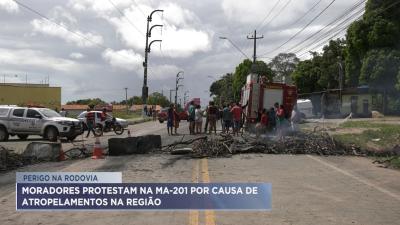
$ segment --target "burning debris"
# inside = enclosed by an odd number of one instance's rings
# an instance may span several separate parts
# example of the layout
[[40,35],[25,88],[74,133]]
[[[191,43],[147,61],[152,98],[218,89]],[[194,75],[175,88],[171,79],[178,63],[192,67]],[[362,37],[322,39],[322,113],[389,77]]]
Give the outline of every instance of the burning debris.
[[327,155],[378,156],[390,156],[395,154],[391,151],[379,152],[379,153],[362,149],[354,145],[346,146],[338,142],[326,132],[301,132],[294,135],[286,136],[279,139],[275,136],[271,136],[262,138],[256,138],[248,135],[244,135],[237,137],[225,134],[198,137],[190,140],[177,142],[167,146],[164,146],[163,150],[171,152],[171,154],[188,154],[192,157],[224,157],[240,153],[254,153],[277,154],[300,154]]

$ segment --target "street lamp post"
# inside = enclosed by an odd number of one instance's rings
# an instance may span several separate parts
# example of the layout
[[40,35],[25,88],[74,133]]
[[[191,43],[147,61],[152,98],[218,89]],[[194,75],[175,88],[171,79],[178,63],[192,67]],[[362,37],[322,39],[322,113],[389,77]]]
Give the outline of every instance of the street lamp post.
[[149,37],[151,37],[151,32],[154,27],[162,27],[162,25],[154,25],[149,29],[150,22],[152,21],[152,17],[155,12],[163,12],[163,10],[161,10],[157,9],[157,10],[152,11],[150,15],[147,18],[146,40],[145,51],[145,61],[143,62],[144,72],[144,77],[142,91],[143,112],[143,116],[145,116],[145,110],[147,102],[148,94],[147,78],[148,58],[148,53],[150,52],[151,46],[154,42],[160,42],[163,40],[154,40],[149,43]]
[[178,88],[181,86],[183,85],[179,85],[179,81],[183,79],[184,78],[179,76],[182,74],[183,76],[184,72],[183,71],[179,71],[176,76],[176,80],[175,95],[175,105],[177,105],[177,102]]
[[244,57],[245,55],[245,58],[249,59],[249,58],[236,44],[227,37],[219,37],[220,39],[229,41]]

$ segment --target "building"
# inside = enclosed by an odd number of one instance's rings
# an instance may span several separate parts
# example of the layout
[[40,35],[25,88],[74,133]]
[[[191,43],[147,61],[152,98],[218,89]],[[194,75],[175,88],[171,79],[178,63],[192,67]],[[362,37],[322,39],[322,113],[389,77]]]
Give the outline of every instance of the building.
[[61,106],[61,87],[50,87],[49,84],[36,84],[6,83],[0,83],[0,105],[7,105],[30,106],[37,106],[60,110]]
[[346,88],[342,90],[338,89],[332,89],[324,91],[300,95],[304,98],[310,99],[312,103],[313,110],[313,114],[318,117],[323,114],[326,118],[332,118],[343,117],[347,116],[351,114],[355,117],[370,117],[373,110],[380,111],[382,102],[379,99],[379,94],[373,91],[367,86],[359,86],[361,87],[350,88]]

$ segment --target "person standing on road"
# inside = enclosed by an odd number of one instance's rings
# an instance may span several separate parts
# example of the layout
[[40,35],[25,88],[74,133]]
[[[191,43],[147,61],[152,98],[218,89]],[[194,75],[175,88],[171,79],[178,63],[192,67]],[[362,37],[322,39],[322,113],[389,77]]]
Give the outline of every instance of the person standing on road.
[[229,133],[230,128],[232,124],[232,115],[231,108],[228,104],[224,106],[222,114],[222,118],[224,126],[223,129],[223,133]]
[[172,104],[171,103],[169,109],[168,107],[167,116],[167,127],[168,135],[173,135],[174,119],[174,105]]
[[217,118],[219,111],[217,107],[215,105],[213,101],[210,101],[208,108],[207,114],[208,114],[210,129],[209,127],[209,131],[210,135],[213,130],[215,134],[216,132],[216,124]]
[[233,108],[231,110],[233,117],[233,131],[234,135],[238,135],[239,129],[240,131],[242,116],[242,107],[239,106],[241,105],[237,102]]
[[206,118],[204,130],[204,133],[207,133],[208,126],[209,122],[208,111],[208,106],[206,106],[206,109],[204,111],[204,115],[202,115]]
[[153,121],[156,121],[157,114],[156,111],[156,106],[153,106],[152,111]]
[[284,106],[282,105],[280,105],[276,113],[277,121],[277,127],[278,137],[279,139],[283,137],[284,133],[285,125],[286,125],[285,121],[285,117],[286,113],[285,114]]
[[200,134],[202,131],[203,111],[202,113],[201,106],[199,105],[197,105],[195,111],[195,122],[196,130],[196,134]]
[[191,135],[195,134],[195,106],[193,101],[191,101],[188,109],[188,116],[189,126],[189,130]]
[[95,129],[94,131],[95,125],[95,113],[91,111],[91,108],[87,108],[86,121],[86,123],[88,131],[86,137],[87,139],[89,136],[91,131],[92,131],[94,136],[96,136],[95,133]]
[[63,117],[66,117],[67,115],[67,113],[64,108],[62,108],[59,114]]
[[173,107],[173,121],[174,121],[173,123],[175,131],[175,135],[178,135],[177,130],[179,127],[180,119],[179,114],[177,110],[177,106],[175,104]]

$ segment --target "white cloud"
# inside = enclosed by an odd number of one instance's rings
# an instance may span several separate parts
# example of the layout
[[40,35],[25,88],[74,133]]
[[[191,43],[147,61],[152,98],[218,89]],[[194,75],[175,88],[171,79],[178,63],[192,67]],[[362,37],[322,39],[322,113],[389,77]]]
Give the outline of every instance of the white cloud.
[[[191,56],[197,52],[204,52],[211,49],[211,43],[210,34],[203,30],[194,28],[197,23],[198,25],[198,20],[194,13],[174,3],[167,2],[169,3],[164,3],[158,7],[164,9],[163,19],[160,12],[153,15],[152,21],[151,25],[161,24],[164,26],[161,34],[161,28],[157,27],[152,30],[150,41],[157,39],[162,39],[162,49],[168,52],[168,56],[175,57],[186,57]],[[128,18],[111,16],[103,16],[107,20],[115,27],[117,33],[124,43],[124,44],[137,50],[143,50],[145,41],[146,19],[140,10],[145,11],[151,11],[151,7],[144,5],[139,5],[139,7],[131,7],[124,9],[124,15]],[[157,45],[153,45],[152,48],[156,54],[161,55],[161,51],[158,51]],[[136,28],[132,26],[131,22],[135,23]]]
[[19,11],[19,7],[18,6],[14,1],[10,0],[0,0],[0,9],[4,9],[6,11],[10,13],[14,13]]
[[[222,4],[222,8],[227,19],[233,22],[238,22],[244,24],[249,24],[253,25],[258,26],[262,21],[269,13],[273,8],[277,2],[277,0],[272,1],[258,0],[223,0],[221,4]],[[310,0],[305,1],[291,1],[286,7],[280,16],[275,19],[271,24],[277,24],[286,21],[290,20],[294,16],[299,15],[293,12],[298,11],[303,11]],[[287,0],[281,1],[279,3],[265,21],[264,24],[271,20],[275,15],[277,15],[287,2]]]
[[183,70],[174,65],[172,65],[162,64],[164,65],[150,66],[150,69],[148,73],[148,78],[150,79],[159,80],[174,79],[175,75],[176,77],[177,72]]
[[133,71],[138,70],[142,67],[142,63],[144,60],[142,56],[136,53],[132,50],[128,50],[122,49],[124,50],[115,51],[111,49],[107,49],[102,53],[102,57],[110,64],[114,67],[121,68],[127,70]]
[[70,54],[69,57],[75,59],[81,59],[85,57],[82,53],[74,52]]
[[[103,44],[103,37],[97,34],[89,32],[85,33],[81,31],[77,30],[72,31],[78,34],[71,33],[62,27],[56,25],[46,20],[42,19],[35,19],[30,22],[34,31],[63,39],[67,42],[75,44],[80,47],[92,47],[96,45],[95,43],[99,44]],[[82,36],[86,37],[88,39],[81,38]],[[86,40],[89,39],[90,41]]]
[[48,55],[40,51],[27,49],[23,49],[19,50],[11,49],[0,48],[0,65],[10,65],[21,66],[25,65],[29,66],[33,66],[41,68],[49,68],[60,71],[71,71],[77,68],[77,64],[73,61],[60,58],[56,58]]
[[[92,0],[70,0],[68,4],[69,6],[75,10],[79,11],[83,11],[90,10],[101,13],[106,13],[115,10],[114,6],[111,4],[109,0],[98,0],[94,1]],[[120,7],[125,7],[132,4],[132,0],[111,0],[111,1],[115,6]]]

